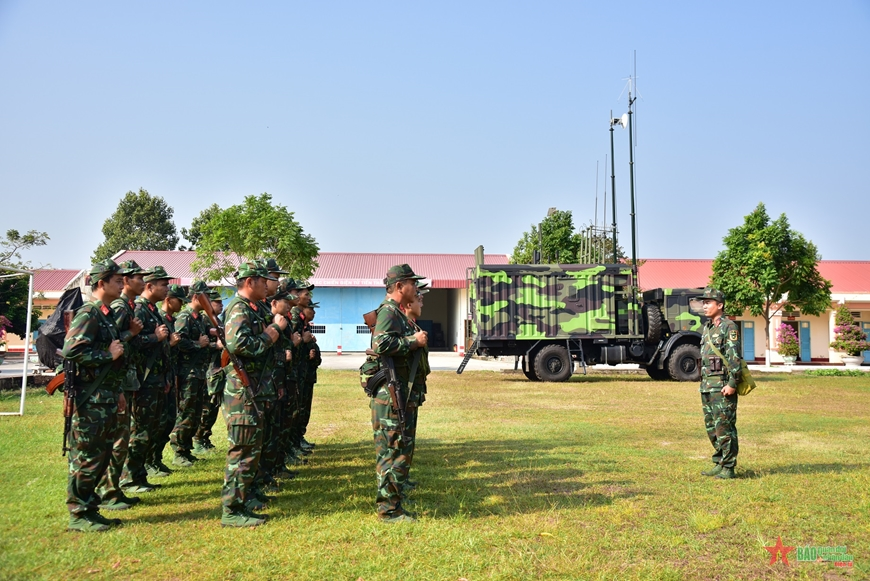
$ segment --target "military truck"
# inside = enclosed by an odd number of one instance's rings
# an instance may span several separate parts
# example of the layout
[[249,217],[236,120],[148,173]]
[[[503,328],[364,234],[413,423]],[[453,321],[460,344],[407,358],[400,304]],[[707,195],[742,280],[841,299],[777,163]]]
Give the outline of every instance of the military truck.
[[[587,365],[637,363],[655,380],[698,381],[700,374],[698,363],[702,324],[707,321],[700,312],[699,301],[691,301],[703,293],[703,289],[655,289],[638,293],[636,269],[626,264],[484,265],[482,247],[475,252],[476,266],[468,270],[470,313],[475,341],[467,355],[512,356],[530,381],[567,381],[578,365],[585,374]],[[464,370],[467,358],[457,372]]]

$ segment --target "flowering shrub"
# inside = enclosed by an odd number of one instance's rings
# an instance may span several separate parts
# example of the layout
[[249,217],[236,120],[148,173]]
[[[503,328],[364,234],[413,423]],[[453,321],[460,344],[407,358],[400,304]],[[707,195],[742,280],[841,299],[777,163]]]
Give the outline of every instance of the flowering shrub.
[[779,344],[778,352],[785,357],[797,357],[800,352],[800,346],[798,338],[792,326],[781,322],[777,330],[777,340]]
[[844,352],[849,356],[860,356],[863,351],[870,349],[870,342],[867,341],[867,336],[854,321],[848,309],[845,305],[841,305],[837,310],[835,317],[835,339],[830,346],[835,350]]
[[12,323],[4,316],[0,315],[0,347],[7,345],[6,344],[6,339],[7,329],[12,329]]

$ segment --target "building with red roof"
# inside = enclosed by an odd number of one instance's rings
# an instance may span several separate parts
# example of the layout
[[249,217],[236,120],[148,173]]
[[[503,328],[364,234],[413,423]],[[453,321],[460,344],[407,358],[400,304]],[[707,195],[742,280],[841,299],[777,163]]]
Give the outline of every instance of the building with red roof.
[[[361,253],[325,252],[318,256],[319,265],[309,281],[316,286],[314,295],[320,306],[314,323],[320,345],[325,350],[361,351],[369,346],[369,334],[361,318],[362,314],[377,307],[384,295],[383,278],[390,265],[407,263],[418,273],[426,276],[433,290],[427,296],[422,325],[431,333],[434,349],[450,349],[464,341],[468,347],[470,328],[467,323],[468,309],[466,278],[468,269],[474,266],[474,255],[468,254]],[[847,304],[866,332],[870,333],[870,261],[823,260],[818,264],[821,274],[832,282],[832,309],[821,316],[813,317],[794,312],[791,316],[777,313],[771,322],[771,337],[775,338],[774,329],[782,322],[795,327],[803,348],[800,361],[839,362],[839,355],[828,348],[833,336],[833,314],[837,304]],[[712,260],[694,259],[647,259],[639,267],[638,281],[641,289],[705,287],[712,275]],[[196,278],[190,267],[195,257],[195,251],[129,251],[118,252],[115,261],[135,260],[144,267],[163,266],[181,285],[189,285]],[[750,360],[765,359],[764,320],[747,314],[735,318],[743,331],[744,356]],[[68,286],[83,285],[83,271],[44,271],[41,286],[58,286],[69,273],[76,273]],[[509,256],[501,254],[487,254],[484,260],[488,264],[507,264]],[[771,356],[774,362],[782,361],[774,350]]]

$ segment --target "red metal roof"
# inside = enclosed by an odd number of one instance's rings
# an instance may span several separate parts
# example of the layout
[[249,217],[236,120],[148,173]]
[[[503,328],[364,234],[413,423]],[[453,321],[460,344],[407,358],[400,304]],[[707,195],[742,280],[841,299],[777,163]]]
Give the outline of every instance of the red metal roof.
[[[708,284],[712,273],[712,260],[703,259],[695,260],[648,259],[639,268],[639,284],[642,289],[665,288],[686,288],[703,287]],[[870,293],[870,261],[849,261],[823,260],[817,265],[821,275],[832,282],[832,292],[841,294],[856,293]]]
[[[383,287],[383,279],[390,266],[408,263],[416,273],[427,277],[431,282],[431,288],[465,288],[466,269],[474,265],[474,254],[392,254],[323,252],[317,258],[319,266],[310,279],[312,285],[328,287]],[[190,267],[196,255],[195,251],[123,251],[114,257],[115,261],[135,260],[141,267],[163,266],[168,273],[179,278],[180,284],[188,285],[195,279]],[[486,254],[485,262],[493,264],[504,264],[508,262],[508,255]]]
[[[386,254],[364,253],[341,253],[325,252],[318,256],[319,267],[311,278],[312,284],[325,287],[348,286],[376,287],[383,286],[383,278],[390,267],[400,264],[409,264],[416,274],[427,277],[432,288],[466,288],[466,269],[475,265],[474,254]],[[489,254],[485,256],[485,263],[503,264],[509,260],[506,255]]]
[[38,269],[34,271],[34,291],[41,292],[61,291],[82,271],[69,269]]

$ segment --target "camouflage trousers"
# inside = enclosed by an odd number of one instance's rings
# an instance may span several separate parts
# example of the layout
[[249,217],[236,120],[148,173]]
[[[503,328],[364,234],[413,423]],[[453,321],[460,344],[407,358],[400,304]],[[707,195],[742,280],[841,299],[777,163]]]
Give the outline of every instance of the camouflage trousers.
[[239,513],[245,511],[245,504],[252,496],[254,488],[254,478],[257,473],[261,452],[263,437],[263,428],[259,425],[231,425],[227,424],[227,435],[229,442],[229,447],[225,472],[225,478],[222,490],[222,504],[224,514]]
[[125,467],[121,479],[122,485],[133,484],[139,484],[147,481],[146,460],[153,455],[153,449],[155,445],[155,438],[158,432],[161,410],[164,398],[164,389],[153,386],[142,387],[136,392],[128,403],[128,408],[131,413],[131,424],[129,450]]
[[262,452],[255,482],[255,486],[259,486],[267,477],[272,475],[277,464],[280,445],[279,440],[281,434],[280,425],[283,401],[262,401],[257,403],[263,412],[263,429]]
[[[100,480],[97,492],[103,502],[120,499],[121,495],[120,482],[128,452],[130,433],[130,411],[128,407],[123,414],[117,414],[117,419],[109,464],[106,471]],[[125,392],[128,404],[131,400],[134,392]]]
[[206,390],[205,379],[179,377],[179,407],[177,413],[176,422],[170,438],[170,444],[177,454],[190,454],[192,447],[192,440],[198,429],[202,415],[203,401]]
[[177,405],[177,388],[173,382],[168,393],[163,394],[160,416],[157,426],[153,444],[149,449],[146,459],[146,465],[156,465],[162,461],[165,448],[169,442],[171,433],[175,425]]
[[735,468],[739,449],[738,444],[738,435],[736,426],[738,395],[723,396],[719,390],[711,392],[702,392],[701,396],[706,432],[715,451],[712,457],[713,462],[727,468]]
[[296,391],[296,383],[288,381],[285,385],[285,400],[283,414],[281,418],[280,434],[278,438],[279,446],[278,453],[278,457],[283,458],[291,449],[299,444],[293,439],[297,431],[296,427],[300,419],[300,407],[297,402],[300,398]]
[[310,421],[312,407],[314,390],[314,383],[306,381],[303,385],[301,392],[301,403],[299,429],[299,440],[301,441],[307,431],[307,428]]
[[70,514],[79,515],[90,510],[98,510],[101,500],[97,493],[97,486],[107,469],[111,458],[113,440],[116,434],[117,412],[117,404],[96,404],[88,403],[82,406],[77,406],[73,413],[70,437],[69,467],[67,495],[67,506]]
[[208,395],[203,403],[202,411],[199,426],[195,435],[195,439],[202,441],[211,438],[212,434],[212,430],[220,413],[220,403],[223,398],[223,392],[213,395]]
[[[410,430],[406,430],[408,436],[404,442],[400,434],[398,417],[390,404],[388,394],[385,399],[382,389],[370,402],[376,458],[377,492],[376,497],[378,516],[382,518],[397,516],[403,512],[402,503],[405,498],[405,484],[408,479],[410,466],[410,457],[413,453],[414,441]],[[416,426],[417,408],[409,408],[406,414],[406,426]]]

